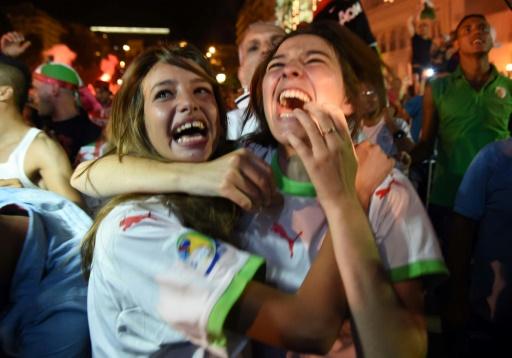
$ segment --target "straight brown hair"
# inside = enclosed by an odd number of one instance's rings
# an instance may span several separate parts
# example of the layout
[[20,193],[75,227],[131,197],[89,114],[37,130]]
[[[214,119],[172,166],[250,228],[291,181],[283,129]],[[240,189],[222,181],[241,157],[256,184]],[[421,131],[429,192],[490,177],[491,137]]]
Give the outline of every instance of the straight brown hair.
[[[217,105],[220,124],[219,138],[215,152],[211,159],[227,153],[235,149],[226,140],[227,116],[221,93],[220,87],[214,79],[213,73],[208,63],[199,50],[190,45],[183,47],[171,45],[163,45],[148,49],[134,59],[123,77],[123,83],[118,93],[114,96],[111,117],[108,129],[108,136],[113,149],[104,155],[116,153],[121,162],[124,155],[129,155],[161,161],[169,161],[158,154],[150,142],[144,124],[144,98],[142,92],[142,82],[152,68],[158,63],[164,63],[176,66],[192,72],[207,80],[212,86]],[[183,225],[213,237],[233,243],[232,232],[239,215],[239,208],[229,200],[221,198],[194,196],[186,194],[163,194],[158,197],[162,203],[179,218]],[[92,226],[84,238],[81,245],[82,267],[85,277],[89,277],[94,252],[96,233],[102,221],[115,206],[131,200],[143,200],[155,195],[133,193],[118,196],[109,201],[98,213]],[[83,175],[97,161],[93,161],[80,175]]]

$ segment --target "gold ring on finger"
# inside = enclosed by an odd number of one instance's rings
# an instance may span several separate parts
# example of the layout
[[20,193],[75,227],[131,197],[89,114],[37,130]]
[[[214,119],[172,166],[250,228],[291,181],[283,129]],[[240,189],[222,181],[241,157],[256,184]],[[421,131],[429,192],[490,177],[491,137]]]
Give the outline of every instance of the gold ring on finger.
[[336,132],[336,128],[334,126],[330,127],[330,128],[326,130],[321,132],[321,135],[324,136],[327,134],[335,133]]

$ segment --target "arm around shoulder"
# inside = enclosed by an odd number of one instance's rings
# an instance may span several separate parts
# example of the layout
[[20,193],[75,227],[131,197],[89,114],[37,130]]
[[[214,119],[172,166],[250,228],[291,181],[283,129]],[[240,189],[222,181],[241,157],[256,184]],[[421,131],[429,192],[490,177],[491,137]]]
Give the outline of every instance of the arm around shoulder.
[[115,154],[107,155],[95,160],[86,161],[79,164],[75,169],[71,177],[71,185],[81,192],[93,197],[105,197],[136,192],[149,193],[157,194],[167,192],[180,192],[179,176],[183,171],[180,166],[191,166],[194,164],[182,163],[168,163],[127,155],[121,159]]
[[94,197],[109,196],[137,192],[158,194],[163,193],[183,192],[194,195],[223,197],[232,201],[245,210],[251,210],[262,205],[267,205],[277,198],[277,193],[270,166],[246,149],[239,149],[214,160],[202,163],[194,163],[162,162],[145,158],[125,156],[121,160],[115,155],[108,155],[93,162],[89,161],[81,163],[76,169],[71,180],[71,184],[80,191]]

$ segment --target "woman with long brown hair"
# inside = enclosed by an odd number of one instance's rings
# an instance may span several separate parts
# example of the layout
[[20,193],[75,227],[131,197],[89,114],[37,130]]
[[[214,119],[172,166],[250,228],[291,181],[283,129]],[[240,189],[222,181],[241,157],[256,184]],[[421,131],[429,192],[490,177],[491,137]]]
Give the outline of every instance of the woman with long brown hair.
[[[267,119],[260,123],[262,131],[247,140],[251,149],[272,166],[277,185],[284,197],[284,203],[278,213],[260,212],[253,216],[240,231],[244,248],[268,259],[268,279],[281,288],[293,291],[298,288],[309,269],[317,249],[325,236],[324,232],[333,218],[331,212],[338,211],[338,217],[351,217],[359,211],[340,203],[344,196],[328,183],[335,183],[340,175],[327,175],[324,171],[337,161],[325,156],[321,148],[332,154],[334,137],[341,133],[346,117],[352,138],[357,139],[362,112],[358,107],[361,84],[370,84],[376,88],[380,103],[385,103],[385,93],[382,85],[382,64],[377,55],[348,30],[334,23],[319,22],[290,33],[257,69],[251,85],[251,114]],[[363,356],[424,356],[426,348],[426,326],[423,311],[423,285],[432,277],[445,274],[446,270],[434,232],[423,206],[408,179],[397,170],[393,170],[371,194],[368,215],[373,235],[367,235],[366,226],[334,242],[335,252],[351,313],[353,332],[358,331]],[[346,333],[333,356],[352,356],[356,353],[349,337]],[[329,225],[329,232],[334,236],[336,226]],[[312,137],[320,130],[322,140]],[[383,283],[380,273],[388,279],[387,284]]]
[[[364,356],[421,356],[426,350],[426,332],[422,306],[422,282],[424,277],[444,273],[445,269],[433,231],[425,212],[410,183],[395,170],[376,188],[372,188],[366,196],[370,226],[358,197],[366,198],[362,189],[355,190],[356,163],[350,138],[356,136],[358,128],[357,96],[361,82],[381,81],[380,62],[373,52],[348,31],[336,24],[318,23],[288,35],[260,66],[253,80],[251,92],[252,110],[262,121],[263,131],[248,142],[248,149],[270,165],[277,185],[285,200],[281,206],[267,209],[243,219],[242,229],[238,231],[242,246],[251,252],[260,253],[267,261],[267,280],[285,290],[311,294],[318,300],[317,305],[327,307],[323,291],[305,291],[304,286],[311,282],[318,284],[324,280],[314,278],[319,271],[318,266],[326,268],[323,253],[333,237],[337,265],[342,281],[333,280],[330,292],[340,294],[338,303],[347,300],[361,343],[360,347]],[[283,333],[274,328],[268,328],[266,337],[256,337],[264,342],[282,346],[279,341],[267,340],[271,337],[279,337]],[[307,329],[308,325],[292,318],[292,326]],[[286,317],[275,312],[274,323]],[[146,189],[152,185],[138,182],[137,187]],[[348,345],[346,353],[354,354],[353,345]],[[141,216],[148,223],[151,219],[147,213]],[[371,172],[364,172],[363,179],[371,177]],[[252,327],[258,326],[258,315]]]
[[[205,349],[217,355],[235,355],[243,349],[245,340],[240,336],[226,334],[226,330],[238,332],[266,343],[300,351],[324,352],[330,347],[339,329],[345,310],[345,302],[330,239],[326,241],[311,274],[297,294],[285,294],[258,282],[263,259],[240,250],[226,242],[236,243],[232,230],[237,214],[236,206],[224,199],[199,197],[182,194],[158,195],[130,194],[114,198],[99,213],[82,246],[84,268],[89,278],[88,309],[93,355],[99,357],[152,355],[163,352],[188,357]],[[168,162],[204,162],[229,150],[224,138],[225,120],[219,89],[205,60],[199,52],[190,47],[183,48],[161,46],[147,51],[136,58],[125,74],[123,85],[114,99],[110,132],[110,138],[118,156],[128,155]],[[352,158],[346,171],[353,190],[354,158],[350,147],[342,148]]]

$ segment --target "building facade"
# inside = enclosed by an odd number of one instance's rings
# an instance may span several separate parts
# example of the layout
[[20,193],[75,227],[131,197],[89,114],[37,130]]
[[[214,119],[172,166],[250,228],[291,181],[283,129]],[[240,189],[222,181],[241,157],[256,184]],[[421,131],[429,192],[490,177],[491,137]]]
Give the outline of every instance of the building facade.
[[[384,60],[401,79],[411,74],[410,64],[411,56],[411,36],[407,27],[408,19],[418,13],[418,9],[421,5],[421,0],[360,0],[367,14],[371,28],[377,40]],[[490,54],[490,59],[501,72],[505,73],[507,64],[512,64],[512,13],[503,0],[487,0],[483,1],[467,0],[433,0],[437,16],[432,25],[432,32],[433,36],[449,35],[463,16],[472,13],[481,13],[485,15],[496,33],[495,47]],[[298,11],[294,5],[299,4],[301,10],[304,6],[310,8],[315,6],[320,0],[247,0],[239,13],[237,24],[237,39],[251,22],[261,20],[272,21],[283,16],[282,12],[288,4],[289,12]]]
[[[377,39],[384,61],[393,68],[396,74],[402,78],[409,75],[411,54],[410,35],[406,25],[409,17],[417,13],[420,0],[396,0],[392,2],[380,0],[361,0],[366,12],[373,32]],[[462,17],[471,13],[481,13],[485,15],[496,32],[495,48],[490,52],[490,59],[497,67],[499,71],[505,73],[506,64],[512,63],[512,25],[512,13],[503,0],[488,0],[484,1],[464,0],[434,0],[436,18],[433,23],[433,35],[437,36],[450,33],[455,27]]]

